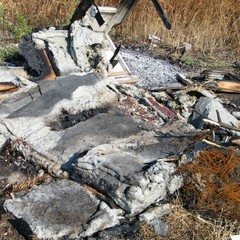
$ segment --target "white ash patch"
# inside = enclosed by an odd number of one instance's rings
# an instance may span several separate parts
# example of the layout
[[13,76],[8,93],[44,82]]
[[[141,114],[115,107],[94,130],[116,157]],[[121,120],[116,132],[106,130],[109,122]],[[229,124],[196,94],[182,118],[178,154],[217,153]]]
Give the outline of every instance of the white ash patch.
[[150,89],[160,87],[172,87],[183,86],[176,80],[176,75],[183,72],[181,69],[173,65],[166,61],[160,59],[156,59],[153,57],[139,50],[128,49],[124,49],[121,51],[121,55],[125,61],[133,75],[137,75],[139,79],[138,86],[141,87]]

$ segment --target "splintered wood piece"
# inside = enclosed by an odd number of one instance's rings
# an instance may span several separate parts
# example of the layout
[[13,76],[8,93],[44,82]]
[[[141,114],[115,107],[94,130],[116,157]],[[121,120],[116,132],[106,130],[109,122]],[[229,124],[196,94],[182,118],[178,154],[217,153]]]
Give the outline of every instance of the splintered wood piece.
[[213,142],[209,141],[205,139],[204,139],[201,141],[211,146],[218,147],[216,148],[228,149],[225,147],[220,145]]
[[47,66],[46,66],[48,71],[47,71],[46,75],[42,76],[41,75],[42,79],[40,80],[56,80],[56,75],[55,71],[54,71],[51,63],[45,49],[43,50],[42,51],[43,55],[46,61]]
[[230,81],[218,81],[218,91],[225,92],[236,93],[240,93],[240,82]]
[[16,85],[1,84],[0,82],[0,100],[6,98],[8,95],[9,97],[9,94],[18,90],[18,87],[14,86]]
[[236,138],[238,139],[232,139],[231,142],[236,145],[240,146],[240,138]]
[[19,88],[13,84],[7,83],[0,83],[0,91],[6,91],[11,90]]

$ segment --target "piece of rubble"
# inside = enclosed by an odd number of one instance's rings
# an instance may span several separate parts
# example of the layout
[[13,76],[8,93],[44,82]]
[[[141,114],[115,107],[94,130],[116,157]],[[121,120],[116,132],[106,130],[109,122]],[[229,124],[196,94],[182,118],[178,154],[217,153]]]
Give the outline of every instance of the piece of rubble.
[[108,57],[106,53],[109,49],[109,45],[106,40],[103,32],[94,31],[91,27],[94,21],[97,10],[96,6],[92,5],[88,10],[86,14],[82,19],[71,22],[70,26],[61,29],[61,28],[50,27],[49,29],[45,29],[32,33],[31,37],[28,36],[24,37],[19,45],[21,54],[26,58],[30,67],[34,70],[36,70],[40,77],[44,77],[50,69],[53,69],[57,76],[63,76],[71,74],[85,74],[95,70],[107,77],[107,69],[110,69],[110,65]]
[[143,213],[139,215],[139,220],[141,221],[145,221],[149,222],[155,219],[160,219],[164,216],[170,213],[171,212],[170,205],[168,204],[161,204],[160,206],[154,207],[147,210]]
[[219,92],[236,93],[240,93],[240,80],[239,76],[229,73],[225,71],[215,70],[206,70],[202,72],[199,77],[194,77],[193,79],[200,81],[204,81],[204,85],[205,87]]
[[168,234],[168,226],[164,221],[157,219],[153,219],[155,220],[150,221],[150,223],[149,223],[153,228],[156,233],[161,236],[167,236]]
[[17,90],[19,87],[23,85],[22,81],[20,80],[25,79],[26,73],[23,68],[17,67],[0,66],[0,99],[4,98],[6,93],[12,92]]
[[[135,223],[124,223],[120,225],[107,229],[97,233],[97,239],[100,240],[104,240],[121,239],[136,239],[136,238],[139,234],[140,227],[141,227],[139,223],[133,222]],[[95,238],[91,238],[93,239],[88,239],[91,240],[95,240]]]
[[158,47],[158,46],[161,42],[161,38],[155,35],[149,34],[148,37],[148,39],[150,43],[150,47]]
[[151,225],[156,233],[161,236],[167,236],[168,232],[168,225],[162,221],[162,219],[163,217],[171,212],[170,205],[168,204],[162,204],[162,205],[155,207],[149,209],[139,215],[139,220],[141,221],[145,221],[150,225]]
[[26,72],[23,67],[14,67],[4,66],[0,66],[0,83],[6,82],[10,82],[17,86],[20,86],[21,84],[21,79],[26,79],[28,76]]
[[[171,190],[171,193],[181,187],[182,183],[182,178],[175,174],[175,164],[163,161],[156,161],[156,159],[172,154],[179,151],[176,147],[177,142],[170,138],[163,141],[155,139],[151,133],[143,135],[143,133],[134,140],[131,136],[133,142],[127,144],[125,139],[124,144],[120,141],[110,144],[104,144],[91,150],[84,156],[78,159],[72,167],[70,174],[70,178],[79,181],[83,181],[99,191],[111,197],[115,202],[119,206],[132,215],[138,214],[151,204],[158,200],[163,200]],[[171,150],[166,148],[171,141]]]
[[81,234],[81,237],[91,236],[94,233],[104,229],[112,227],[120,224],[120,219],[124,212],[120,209],[111,209],[105,202],[101,202],[99,207],[99,211],[91,217],[91,218],[88,222],[88,227],[86,231]]
[[232,81],[219,81],[217,82],[218,86],[218,91],[222,92],[235,93],[240,93],[240,82]]
[[181,43],[178,47],[177,49],[183,56],[183,54],[188,53],[192,50],[192,44],[190,43],[183,42],[185,43]]
[[[56,29],[52,27],[48,29],[39,30],[41,31],[32,34],[32,40],[35,44],[34,48],[35,47],[40,50],[41,49],[45,49],[45,48],[52,53],[51,61],[54,63],[57,69],[57,74],[60,75],[67,75],[71,73],[75,73],[80,71],[80,69],[76,64],[69,53],[71,51],[70,48],[71,41],[68,37],[68,31],[66,30],[56,30]],[[20,45],[21,53],[27,58],[29,63],[29,58],[33,58],[37,56],[29,54],[28,54],[24,52],[25,48],[24,41],[22,41]]]
[[234,111],[232,114],[233,116],[239,120],[240,120],[240,112],[238,111]]
[[7,140],[7,138],[2,134],[0,134],[0,151]]
[[193,112],[192,116],[189,119],[189,123],[191,123],[194,127],[198,128],[202,128],[204,125],[203,117],[198,114],[199,113],[208,118],[217,122],[218,122],[217,110],[218,112],[219,110],[221,120],[222,122],[223,123],[237,127],[239,126],[239,121],[231,114],[226,110],[220,102],[208,97],[201,97],[196,104],[195,107],[196,112]]
[[[67,236],[71,238],[77,238],[79,235],[84,233],[85,236],[90,235],[99,230],[101,230],[119,223],[118,219],[118,215],[122,211],[118,210],[111,210],[105,203],[101,203],[91,192],[79,184],[68,180],[60,180],[47,184],[39,186],[20,198],[10,199],[6,200],[4,204],[4,208],[13,214],[16,218],[20,218],[27,222],[33,232],[41,239],[58,239],[61,237]],[[93,223],[98,223],[94,229]],[[98,209],[100,203],[100,211]]]

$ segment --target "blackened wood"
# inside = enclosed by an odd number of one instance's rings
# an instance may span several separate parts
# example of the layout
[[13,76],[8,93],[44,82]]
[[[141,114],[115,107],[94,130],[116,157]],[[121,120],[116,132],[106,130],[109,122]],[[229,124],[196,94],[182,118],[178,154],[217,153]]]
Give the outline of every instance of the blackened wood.
[[73,23],[74,21],[82,19],[85,15],[87,11],[94,3],[94,1],[92,0],[81,0],[80,4],[79,4],[74,13],[70,21],[70,23]]
[[158,14],[162,20],[165,26],[168,30],[171,30],[171,24],[168,18],[165,14],[161,6],[158,1],[159,0],[152,0],[153,3],[158,13]]

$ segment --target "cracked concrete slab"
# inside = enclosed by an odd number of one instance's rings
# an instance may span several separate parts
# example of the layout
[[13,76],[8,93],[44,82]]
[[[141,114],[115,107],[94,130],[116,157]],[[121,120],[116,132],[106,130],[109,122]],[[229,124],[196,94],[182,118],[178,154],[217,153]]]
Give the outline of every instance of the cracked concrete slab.
[[[94,232],[119,224],[118,215],[122,214],[122,210],[112,209],[106,204],[97,199],[95,195],[81,185],[69,180],[59,180],[48,184],[44,184],[32,190],[24,196],[18,198],[6,200],[4,204],[5,209],[13,214],[18,218],[20,218],[29,224],[30,227],[34,234],[36,234],[39,239],[58,239],[61,237],[67,236],[71,238],[78,238],[81,234],[85,236],[92,235]],[[92,227],[93,222],[99,226],[95,228]]]
[[83,76],[71,76],[59,78],[57,81],[44,81],[22,89],[0,102],[1,109],[0,114],[2,134],[5,135],[9,134],[14,138],[21,139],[29,144],[30,147],[39,153],[54,161],[58,160],[51,155],[51,150],[57,148],[58,142],[68,134],[64,131],[55,131],[51,130],[51,123],[57,120],[63,109],[72,114],[76,114],[84,110],[92,109],[96,109],[103,106],[107,107],[112,105],[116,100],[116,96],[114,92],[108,89],[106,85],[110,83],[108,79],[104,80],[100,79],[96,74],[90,74]]
[[[132,215],[135,215],[141,212],[156,201],[163,200],[170,192],[172,193],[182,186],[182,177],[175,174],[176,169],[175,164],[160,160],[173,152],[161,150],[167,147],[170,141],[160,142],[155,138],[153,132],[141,132],[133,138],[125,139],[124,144],[122,140],[114,141],[110,144],[103,144],[90,150],[83,156],[73,162],[69,175],[74,180],[86,183],[105,194],[111,197],[115,202],[119,206]],[[175,145],[175,154],[182,150],[177,148],[178,142],[172,143],[172,149]]]

